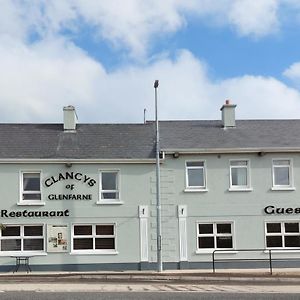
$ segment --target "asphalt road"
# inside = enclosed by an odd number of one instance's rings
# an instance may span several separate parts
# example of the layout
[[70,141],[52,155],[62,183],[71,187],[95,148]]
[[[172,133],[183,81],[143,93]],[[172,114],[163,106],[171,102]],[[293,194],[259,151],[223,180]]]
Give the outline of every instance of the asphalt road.
[[124,292],[116,293],[112,292],[108,293],[104,292],[94,292],[76,293],[70,292],[66,293],[44,292],[2,292],[0,295],[0,300],[128,300],[126,299],[135,300],[157,300],[161,299],[166,300],[205,300],[218,300],[253,299],[257,300],[261,299],[296,300],[300,300],[300,294],[265,294],[257,293],[253,294],[241,293],[209,293],[187,292],[147,292],[143,293],[135,292]]

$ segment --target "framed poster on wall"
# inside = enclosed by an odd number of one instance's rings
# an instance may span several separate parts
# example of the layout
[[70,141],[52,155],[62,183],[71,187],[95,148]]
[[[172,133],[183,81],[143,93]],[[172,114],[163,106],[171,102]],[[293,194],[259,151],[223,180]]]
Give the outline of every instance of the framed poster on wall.
[[67,252],[68,250],[68,225],[49,225],[48,223],[47,228],[47,252]]

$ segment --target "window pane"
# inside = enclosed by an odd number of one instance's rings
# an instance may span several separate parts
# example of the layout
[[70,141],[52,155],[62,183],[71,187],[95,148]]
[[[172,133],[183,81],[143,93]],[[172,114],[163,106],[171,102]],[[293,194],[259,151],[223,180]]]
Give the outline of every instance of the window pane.
[[23,173],[23,187],[24,191],[40,191],[40,174],[38,173]]
[[275,185],[290,185],[289,172],[289,167],[277,167],[275,168],[274,169],[274,175]]
[[202,169],[188,169],[188,186],[199,186],[203,187],[204,185],[204,170]]
[[2,229],[2,236],[20,236],[20,226],[8,226],[4,229]]
[[96,228],[96,235],[114,235],[114,226],[112,225],[97,225]]
[[230,164],[232,166],[247,166],[247,161],[231,161]]
[[232,238],[231,236],[229,237],[217,237],[217,248],[232,248],[233,246],[232,242]]
[[217,233],[229,233],[230,235],[231,231],[231,224],[217,224]]
[[231,177],[232,182],[232,186],[247,186],[247,168],[231,168],[231,173],[232,179]]
[[267,247],[282,247],[282,240],[281,236],[267,236],[266,239],[267,243]]
[[74,226],[74,235],[92,235],[92,226],[88,225],[78,225]]
[[199,233],[202,234],[212,234],[213,232],[213,224],[199,224]]
[[117,192],[102,192],[101,195],[101,199],[119,199],[119,195],[118,197],[119,193]]
[[39,193],[33,193],[35,194],[27,193],[23,193],[23,200],[41,200],[41,194]]
[[43,227],[41,226],[24,226],[24,235],[27,236],[42,236],[43,234]]
[[96,238],[96,249],[115,249],[115,239],[113,238]]
[[199,161],[197,162],[186,162],[186,166],[191,167],[204,167],[204,162]]
[[285,241],[285,247],[300,247],[300,236],[286,236],[284,237]]
[[73,246],[74,250],[82,250],[93,249],[93,239],[91,238],[74,238],[73,241]]
[[198,244],[199,242],[198,248],[214,248],[214,238],[212,237],[199,237],[198,240]]
[[10,239],[8,240],[2,240],[1,243],[1,251],[21,251],[21,240],[19,239]]
[[117,173],[115,172],[104,172],[101,174],[102,180],[102,190],[117,190]]
[[268,223],[267,226],[267,232],[270,233],[280,233],[281,231],[281,224],[279,223]]
[[297,232],[298,234],[299,230],[299,223],[286,223],[284,224],[285,230],[285,232],[289,233],[292,232]]
[[44,250],[44,240],[42,239],[24,239],[24,251],[31,251]]
[[273,163],[273,165],[283,165],[287,166],[290,165],[290,161],[288,160],[274,160]]

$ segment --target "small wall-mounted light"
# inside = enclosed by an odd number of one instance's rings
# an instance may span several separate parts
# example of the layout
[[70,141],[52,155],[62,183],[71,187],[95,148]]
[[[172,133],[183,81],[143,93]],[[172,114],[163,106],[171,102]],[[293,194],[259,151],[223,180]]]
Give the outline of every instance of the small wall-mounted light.
[[258,151],[258,156],[262,157],[263,156],[266,154],[265,152],[261,151],[259,153]]
[[67,168],[71,168],[72,167],[72,163],[68,162],[69,163],[65,163],[65,167]]
[[179,152],[175,152],[174,154],[173,152],[173,158],[178,158],[179,156]]

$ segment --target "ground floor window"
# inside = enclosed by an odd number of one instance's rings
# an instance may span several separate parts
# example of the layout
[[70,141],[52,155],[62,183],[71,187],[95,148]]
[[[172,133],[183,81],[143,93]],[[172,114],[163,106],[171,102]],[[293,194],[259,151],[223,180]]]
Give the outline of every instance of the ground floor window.
[[1,252],[6,252],[13,251],[11,252],[19,251],[23,252],[30,251],[44,251],[44,225],[6,225],[1,231],[1,235],[0,239],[1,247],[0,245]]
[[221,222],[219,223],[197,223],[197,245],[199,250],[206,249],[229,249],[233,248],[233,237],[232,222]]
[[82,251],[86,250],[99,251],[116,250],[115,241],[115,224],[79,224],[77,225],[73,225],[73,238],[72,236],[73,244],[73,251]]
[[267,248],[300,248],[300,231],[299,222],[268,222],[265,227],[266,233],[266,244]]

